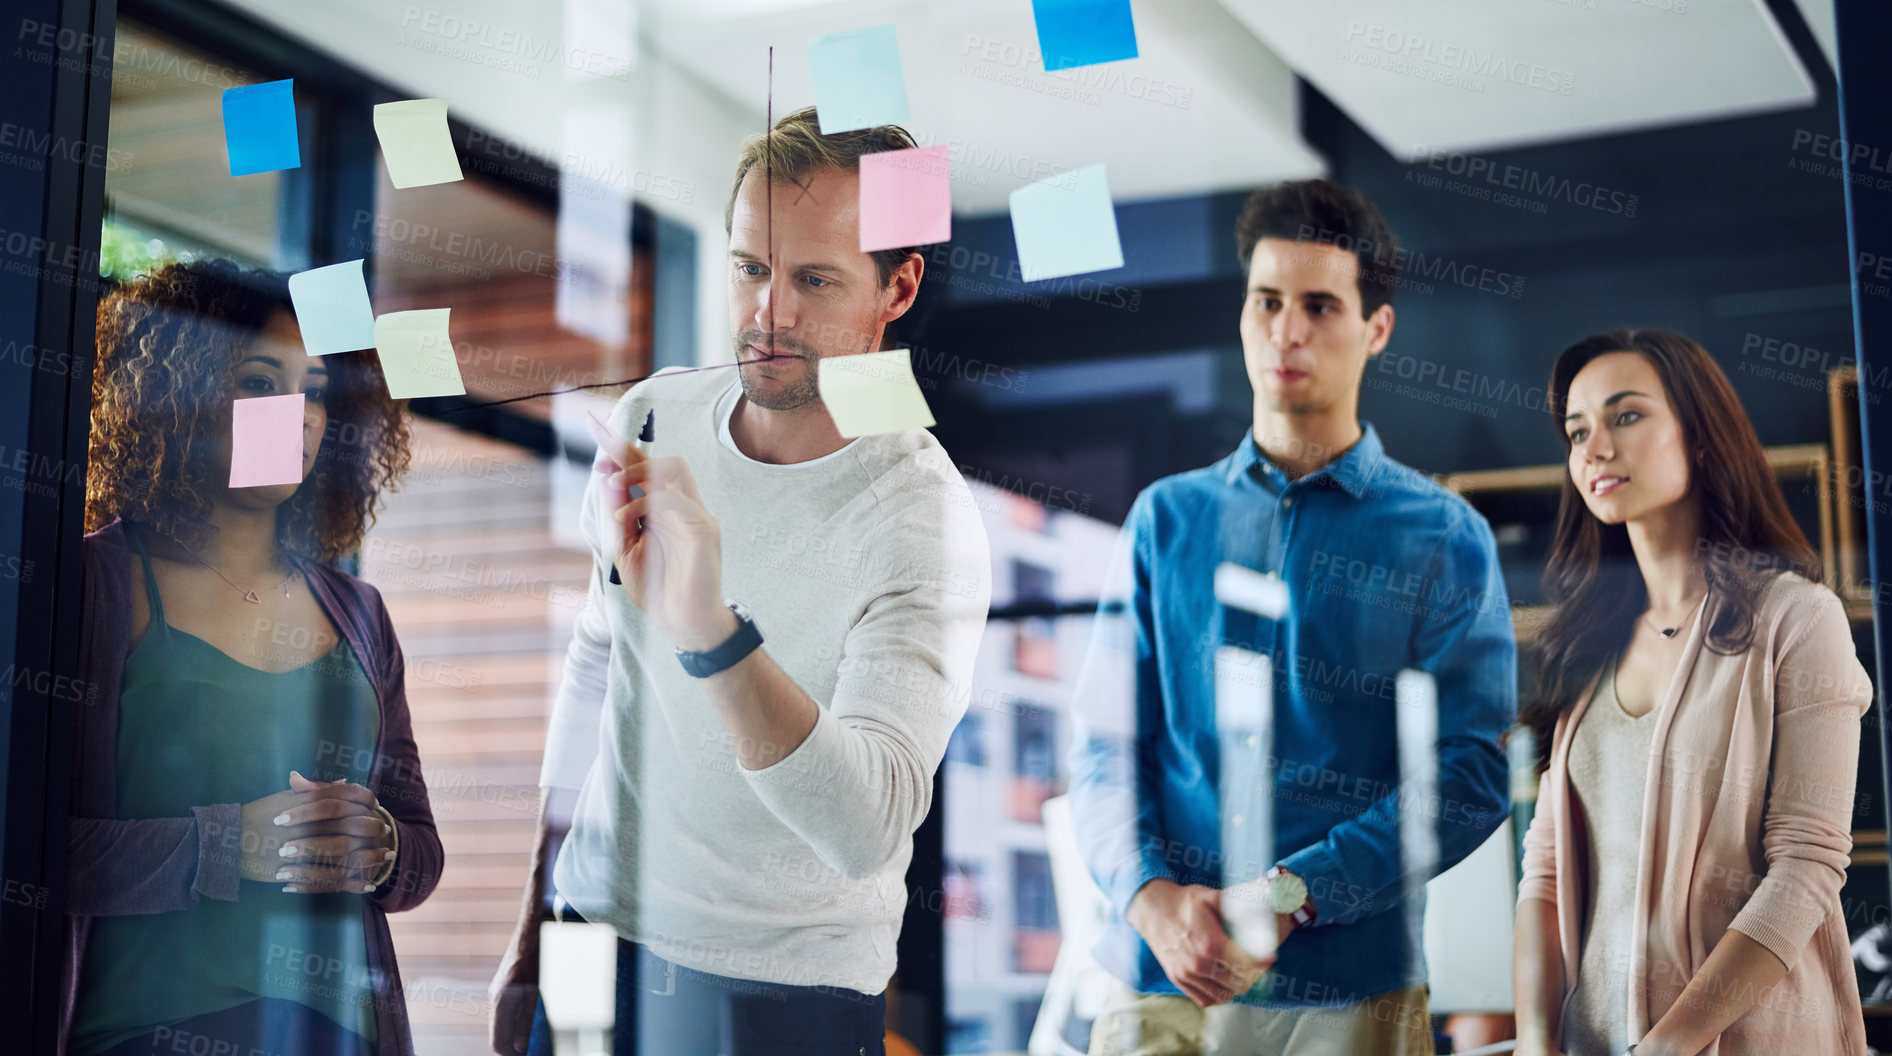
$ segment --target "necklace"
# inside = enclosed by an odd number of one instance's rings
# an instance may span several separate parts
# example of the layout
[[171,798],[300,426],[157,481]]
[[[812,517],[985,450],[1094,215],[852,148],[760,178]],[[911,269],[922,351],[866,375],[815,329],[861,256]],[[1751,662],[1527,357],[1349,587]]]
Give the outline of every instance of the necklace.
[[[240,593],[247,603],[261,605],[261,599],[257,592],[241,587],[210,563],[180,541],[174,540],[194,559],[208,568],[227,584]],[[289,583],[297,573],[294,567],[276,586],[282,588],[284,598],[288,599],[291,595]]]
[[1657,626],[1649,617],[1649,613],[1645,612],[1642,618],[1649,622],[1649,626],[1665,639],[1673,639],[1682,627],[1686,625],[1696,609],[1690,608],[1688,617],[1685,617],[1683,623],[1676,626],[1665,628]]

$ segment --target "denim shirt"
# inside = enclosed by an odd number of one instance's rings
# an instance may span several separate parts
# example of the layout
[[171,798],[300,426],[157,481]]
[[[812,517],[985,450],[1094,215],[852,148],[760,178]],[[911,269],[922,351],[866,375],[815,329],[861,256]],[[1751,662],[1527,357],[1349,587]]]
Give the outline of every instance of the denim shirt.
[[[1235,452],[1211,466],[1160,480],[1140,494],[1127,519],[1077,692],[1071,766],[1074,820],[1087,865],[1114,908],[1096,957],[1140,993],[1180,993],[1123,915],[1136,891],[1153,878],[1220,887],[1253,879],[1275,861],[1306,881],[1317,919],[1287,936],[1270,973],[1238,1002],[1273,1008],[1336,1005],[1427,982],[1422,940],[1423,882],[1475,851],[1508,811],[1507,763],[1498,739],[1516,716],[1516,645],[1495,547],[1488,523],[1461,498],[1386,455],[1370,423],[1357,443],[1323,468],[1292,482],[1260,453],[1249,433]],[[1216,653],[1226,644],[1269,658],[1272,676],[1254,692],[1272,700],[1271,744],[1252,738],[1227,743],[1216,726]],[[1229,758],[1272,778],[1273,861],[1224,870],[1223,826],[1249,808],[1222,804],[1221,767]],[[1395,682],[1403,668],[1427,673],[1436,685],[1436,785],[1401,786]],[[1277,621],[1217,602],[1213,580],[1224,561],[1274,575],[1286,589],[1289,610]],[[1437,856],[1401,855],[1402,817],[1405,825],[1435,823]]]

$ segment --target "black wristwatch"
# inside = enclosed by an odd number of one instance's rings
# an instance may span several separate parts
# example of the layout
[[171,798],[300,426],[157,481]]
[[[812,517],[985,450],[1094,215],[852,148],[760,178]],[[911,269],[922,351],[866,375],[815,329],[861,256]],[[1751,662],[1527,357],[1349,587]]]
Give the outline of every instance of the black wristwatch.
[[761,645],[763,638],[749,611],[737,602],[725,602],[740,622],[737,630],[721,644],[710,650],[698,651],[675,650],[678,658],[687,673],[696,678],[708,678],[735,665]]

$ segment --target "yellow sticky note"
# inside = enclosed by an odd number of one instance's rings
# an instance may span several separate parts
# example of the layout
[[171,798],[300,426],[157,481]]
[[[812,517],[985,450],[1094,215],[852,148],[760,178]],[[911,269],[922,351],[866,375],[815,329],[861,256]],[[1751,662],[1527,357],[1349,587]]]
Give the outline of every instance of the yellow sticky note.
[[373,122],[393,187],[400,189],[457,181],[463,178],[446,121],[448,99],[432,98],[378,104],[373,107]]
[[820,394],[843,439],[929,427],[936,423],[912,373],[909,349],[895,349],[889,351],[823,358],[818,361]]
[[390,396],[399,399],[466,394],[448,331],[450,309],[442,308],[389,313],[377,317],[374,326],[374,336]]

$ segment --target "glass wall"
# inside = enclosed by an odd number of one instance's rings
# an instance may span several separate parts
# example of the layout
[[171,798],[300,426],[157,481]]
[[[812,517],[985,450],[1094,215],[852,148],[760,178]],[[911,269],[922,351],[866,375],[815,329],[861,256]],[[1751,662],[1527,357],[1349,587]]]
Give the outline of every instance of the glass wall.
[[[112,720],[83,732],[75,897],[91,896],[72,1056],[127,1056],[120,1046],[327,1038],[336,1053],[468,1054],[532,1034],[536,1052],[604,1052],[608,1030],[642,1030],[640,1052],[707,1023],[717,1045],[768,1051],[810,1009],[897,1053],[1062,1056],[1109,1049],[1129,986],[1187,1003],[1111,881],[1225,892],[1213,943],[1295,954],[1208,1004],[1305,1013],[1405,992],[1414,1033],[1467,1050],[1517,1032],[1511,930],[1545,758],[1514,720],[1547,689],[1533,645],[1560,634],[1546,572],[1583,511],[1547,374],[1571,340],[1635,323],[1696,336],[1755,435],[1718,438],[1748,494],[1782,496],[1767,542],[1833,589],[1819,675],[1849,707],[1874,704],[1861,416],[1885,380],[1850,359],[1850,283],[1886,264],[1849,255],[1828,142],[1837,142],[1832,76],[1789,4],[1726,16],[1785,63],[1777,96],[1618,114],[1611,65],[1585,67],[1582,119],[1525,95],[1535,126],[1432,151],[1413,138],[1453,106],[1378,109],[1440,86],[1439,70],[1383,47],[1386,27],[1338,27],[1339,73],[1226,4],[1136,5],[1137,57],[1049,70],[1031,5],[709,4],[568,2],[316,10],[133,3],[117,27],[100,267],[111,301],[92,425],[94,506],[119,511],[111,579]],[[892,289],[902,311],[855,302],[861,217],[819,177],[728,187],[739,160],[793,161],[764,130],[822,91],[812,57],[866,26],[888,30],[919,145],[947,157],[951,228]],[[1868,1037],[1891,1048],[1892,947],[1882,722],[1822,730],[1824,970],[1861,982]],[[1087,236],[1107,227],[1121,264],[1029,281],[1017,189],[1057,193],[1109,177]],[[301,165],[232,177],[228,90],[290,78]],[[927,430],[853,429],[814,404],[830,346],[895,354],[900,385],[856,400],[874,414],[923,400]],[[1326,204],[1361,229],[1316,239],[1256,234],[1254,187],[1317,176],[1356,188],[1378,205]],[[436,138],[464,178],[396,187],[374,105],[452,94]],[[1677,764],[1762,822],[1773,727],[1763,716]],[[679,620],[616,544],[679,511],[706,542]],[[286,277],[360,260],[369,337],[304,356],[319,327]],[[690,461],[695,478],[603,483],[641,418],[619,401],[661,365],[694,367],[636,392],[666,416],[640,445]],[[244,485],[272,397],[296,408],[304,475]],[[1651,35],[1613,15],[1550,29],[1534,11],[1516,39],[1539,49]],[[386,357],[426,353],[464,388],[394,396]],[[1241,913],[1293,887],[1263,873],[1292,856],[1317,877],[1295,910]],[[1757,839],[1718,865],[1747,898],[1777,859]],[[1261,240],[1323,255],[1311,272],[1252,273]],[[444,310],[444,335],[404,344],[374,320]],[[1601,571],[1646,602],[1627,541]],[[1353,248],[1397,232],[1403,278]],[[1300,282],[1306,319],[1280,320],[1282,287]],[[1348,89],[1361,74],[1401,78],[1364,101]],[[1473,814],[1436,870],[1450,811]],[[142,798],[199,780],[213,798]],[[1592,676],[1623,660],[1584,639]],[[1279,396],[1327,369],[1332,392]],[[1113,579],[1136,541],[1142,581]]]

